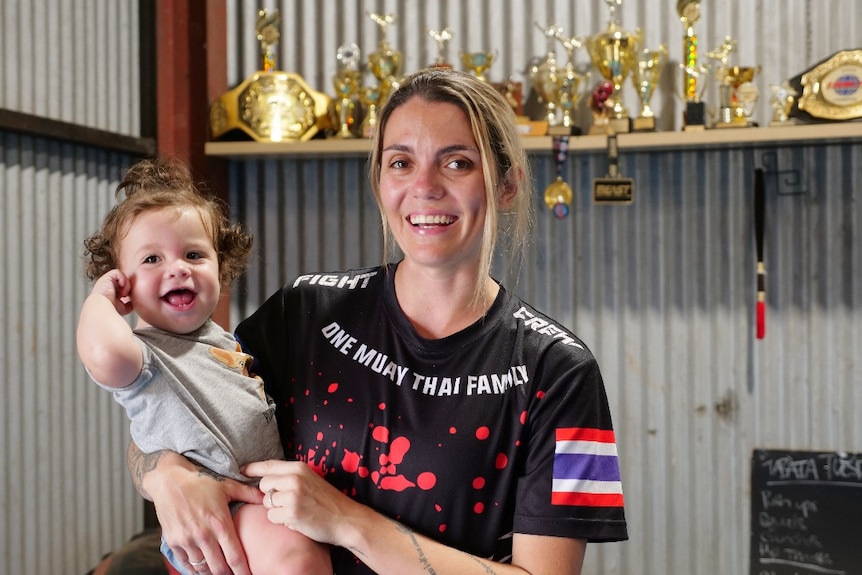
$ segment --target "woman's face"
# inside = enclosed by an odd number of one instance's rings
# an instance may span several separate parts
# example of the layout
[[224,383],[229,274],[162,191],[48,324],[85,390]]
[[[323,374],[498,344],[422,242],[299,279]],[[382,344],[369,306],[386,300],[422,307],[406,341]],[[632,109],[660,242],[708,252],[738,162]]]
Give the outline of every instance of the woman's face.
[[430,103],[414,97],[392,112],[383,135],[379,191],[382,207],[394,237],[405,256],[405,264],[444,271],[473,270],[478,265],[486,210],[485,186],[480,153],[473,136],[467,115],[455,104],[438,102]]

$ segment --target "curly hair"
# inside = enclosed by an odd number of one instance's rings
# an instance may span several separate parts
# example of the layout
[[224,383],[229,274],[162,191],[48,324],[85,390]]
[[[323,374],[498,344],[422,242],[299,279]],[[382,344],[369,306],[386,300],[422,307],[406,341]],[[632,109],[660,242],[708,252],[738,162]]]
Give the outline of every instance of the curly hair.
[[100,230],[84,241],[85,273],[90,282],[118,266],[120,240],[125,236],[136,217],[145,212],[167,208],[193,208],[198,210],[218,256],[220,281],[224,287],[228,286],[248,269],[248,261],[253,245],[253,237],[244,231],[240,224],[230,222],[227,217],[225,204],[194,181],[188,166],[176,159],[160,158],[147,158],[136,163],[128,170],[116,189],[115,196],[118,202],[104,218]]

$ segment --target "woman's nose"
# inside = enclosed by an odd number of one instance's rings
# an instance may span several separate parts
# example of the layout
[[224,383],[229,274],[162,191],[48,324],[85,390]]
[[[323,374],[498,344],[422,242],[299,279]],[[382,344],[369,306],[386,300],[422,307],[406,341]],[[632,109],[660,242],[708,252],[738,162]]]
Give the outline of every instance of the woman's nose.
[[416,179],[414,185],[415,194],[419,197],[430,198],[436,198],[441,196],[443,192],[443,187],[440,179],[440,175],[434,167],[422,167],[417,170]]

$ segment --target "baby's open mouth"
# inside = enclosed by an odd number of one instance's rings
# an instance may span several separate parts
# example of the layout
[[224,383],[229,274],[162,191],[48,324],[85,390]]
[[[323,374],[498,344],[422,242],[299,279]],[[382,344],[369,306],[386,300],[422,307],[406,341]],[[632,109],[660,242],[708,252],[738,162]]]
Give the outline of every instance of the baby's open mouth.
[[193,302],[196,296],[195,292],[187,289],[177,289],[169,292],[163,296],[163,300],[164,300],[171,305],[180,307],[189,305]]

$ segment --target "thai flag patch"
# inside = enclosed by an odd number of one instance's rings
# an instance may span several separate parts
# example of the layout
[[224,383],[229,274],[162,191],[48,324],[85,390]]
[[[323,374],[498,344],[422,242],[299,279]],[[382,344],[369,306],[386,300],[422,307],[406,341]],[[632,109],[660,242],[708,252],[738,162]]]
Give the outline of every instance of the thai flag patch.
[[623,507],[623,495],[614,431],[589,428],[561,428],[556,430],[556,440],[553,470],[552,504],[557,505],[600,507]]

